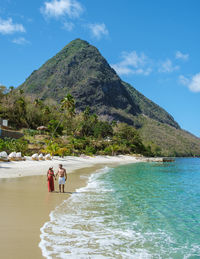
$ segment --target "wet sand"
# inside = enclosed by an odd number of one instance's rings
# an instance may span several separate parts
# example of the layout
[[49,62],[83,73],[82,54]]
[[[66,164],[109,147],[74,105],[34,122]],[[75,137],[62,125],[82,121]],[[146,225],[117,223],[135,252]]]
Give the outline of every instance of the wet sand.
[[40,229],[45,222],[49,220],[49,215],[52,210],[64,200],[68,198],[76,189],[85,186],[87,179],[85,176],[90,174],[103,167],[103,165],[96,165],[96,166],[84,169],[80,169],[75,172],[68,175],[68,181],[65,187],[66,193],[58,193],[58,183],[55,181],[56,192],[48,194],[46,176],[35,176],[12,178],[8,178],[0,179],[0,204],[1,208],[0,219],[0,258],[14,259],[32,259],[43,258],[41,251],[38,245],[40,241]]
[[[89,174],[107,165],[113,167],[122,164],[141,162],[133,156],[113,156],[115,157],[106,156],[88,157],[84,156],[82,157],[67,157],[63,158],[55,157],[49,161],[32,161],[30,157],[26,157],[26,161],[5,163],[0,161],[0,247],[0,258],[13,259],[32,259],[43,258],[41,250],[38,246],[40,241],[40,229],[49,219],[49,215],[52,210],[64,200],[65,200],[77,189],[86,185],[87,177],[81,177]],[[55,170],[61,162],[67,170],[68,174],[68,181],[65,187],[66,194],[58,193],[58,184],[56,181],[55,183],[57,193],[48,193],[47,188],[47,182],[45,174],[49,166],[54,166]]]

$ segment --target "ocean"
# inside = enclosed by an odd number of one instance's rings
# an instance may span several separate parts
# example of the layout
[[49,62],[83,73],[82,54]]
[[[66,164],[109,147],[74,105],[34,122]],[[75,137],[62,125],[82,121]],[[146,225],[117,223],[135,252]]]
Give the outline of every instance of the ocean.
[[114,168],[106,167],[94,173],[89,177],[87,186],[78,190],[68,199],[56,208],[50,215],[50,221],[45,223],[41,230],[41,241],[39,245],[42,250],[43,255],[47,258],[143,258],[171,258],[175,259],[188,258],[192,259],[196,258],[200,258],[200,158],[179,158],[171,163],[140,163],[125,165]]

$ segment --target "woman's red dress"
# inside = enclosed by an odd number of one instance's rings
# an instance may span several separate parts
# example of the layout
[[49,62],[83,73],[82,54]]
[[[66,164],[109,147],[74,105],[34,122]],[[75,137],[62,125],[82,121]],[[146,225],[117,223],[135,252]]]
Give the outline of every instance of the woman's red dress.
[[53,176],[54,178],[54,172],[50,170],[48,172],[48,191],[50,192],[54,191],[54,181]]

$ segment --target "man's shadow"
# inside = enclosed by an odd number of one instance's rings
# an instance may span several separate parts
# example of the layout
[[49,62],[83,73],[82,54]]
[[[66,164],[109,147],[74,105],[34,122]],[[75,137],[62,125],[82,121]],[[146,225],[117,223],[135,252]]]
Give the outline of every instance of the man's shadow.
[[57,193],[68,194],[73,194],[77,192],[63,192],[65,193],[57,191],[53,191],[53,193]]

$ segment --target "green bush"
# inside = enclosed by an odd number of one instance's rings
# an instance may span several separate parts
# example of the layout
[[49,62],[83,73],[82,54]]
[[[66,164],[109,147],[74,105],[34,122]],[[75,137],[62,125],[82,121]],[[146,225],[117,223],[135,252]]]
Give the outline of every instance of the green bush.
[[14,139],[6,138],[4,139],[0,139],[0,151],[6,151],[7,153],[16,152],[21,152],[23,156],[24,155],[25,155],[28,149],[28,142],[22,138],[20,139]]
[[24,129],[23,131],[25,135],[30,136],[34,136],[40,133],[39,132],[38,130],[30,129]]
[[57,154],[61,157],[67,156],[71,154],[70,149],[65,147],[61,148],[59,148],[57,152]]
[[60,121],[56,120],[50,120],[48,126],[49,131],[55,136],[62,135],[63,130],[64,128],[62,124],[60,124]]
[[6,149],[5,141],[2,139],[0,139],[0,151],[5,151]]
[[94,137],[97,138],[101,137],[102,138],[109,137],[107,136],[112,136],[113,134],[113,130],[112,126],[107,122],[99,121],[94,125]]
[[86,154],[88,155],[92,155],[96,154],[96,151],[94,147],[90,146],[86,146],[85,151]]
[[107,155],[112,155],[112,150],[110,146],[106,147],[104,150],[104,154]]

